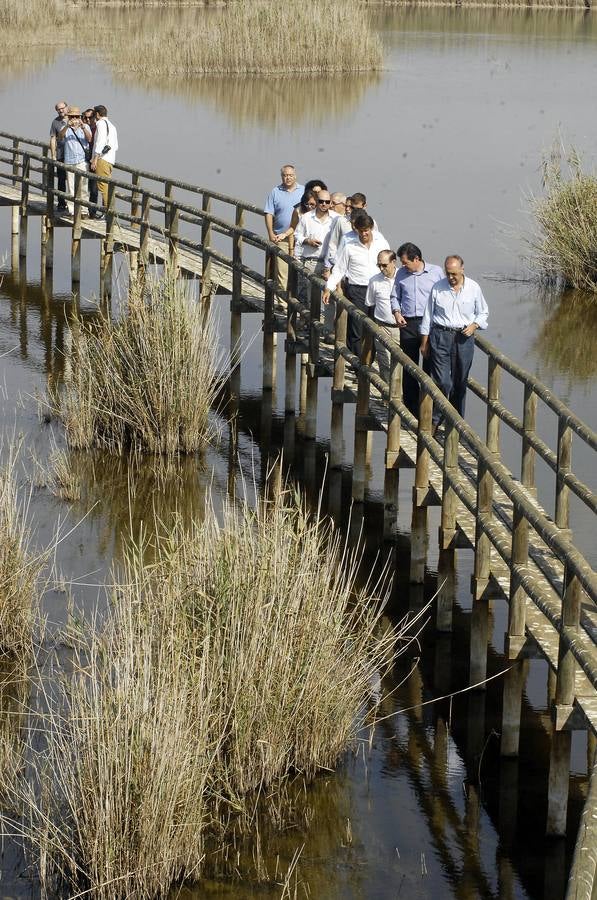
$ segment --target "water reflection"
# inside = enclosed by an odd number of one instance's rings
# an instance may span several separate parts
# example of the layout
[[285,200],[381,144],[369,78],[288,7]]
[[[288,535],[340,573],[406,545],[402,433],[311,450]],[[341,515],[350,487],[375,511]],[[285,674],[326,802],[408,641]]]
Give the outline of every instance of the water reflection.
[[580,291],[569,290],[562,293],[545,293],[542,298],[546,316],[534,341],[533,348],[548,371],[564,375],[569,390],[575,384],[585,384],[591,382],[597,374],[597,355],[594,350],[597,345],[597,304],[595,295],[589,295]]
[[275,132],[290,125],[302,125],[318,126],[345,119],[362,102],[366,93],[379,83],[381,76],[377,73],[360,73],[354,76],[302,77],[242,76],[220,77],[145,77],[136,73],[131,83],[148,91],[177,96],[188,102],[205,102],[218,114],[224,114],[240,129],[246,126],[260,126]]

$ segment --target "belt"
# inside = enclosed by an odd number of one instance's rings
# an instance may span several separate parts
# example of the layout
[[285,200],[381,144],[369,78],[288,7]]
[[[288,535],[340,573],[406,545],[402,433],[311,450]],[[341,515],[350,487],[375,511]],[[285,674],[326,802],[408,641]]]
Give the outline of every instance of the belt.
[[436,329],[446,332],[453,333],[461,333],[463,329],[459,327],[450,327],[437,324],[433,324],[431,328]]
[[421,321],[423,317],[421,316],[404,316],[404,318],[408,321]]
[[381,326],[389,328],[399,328],[398,324],[394,323],[390,323],[375,319],[374,318],[375,323]]

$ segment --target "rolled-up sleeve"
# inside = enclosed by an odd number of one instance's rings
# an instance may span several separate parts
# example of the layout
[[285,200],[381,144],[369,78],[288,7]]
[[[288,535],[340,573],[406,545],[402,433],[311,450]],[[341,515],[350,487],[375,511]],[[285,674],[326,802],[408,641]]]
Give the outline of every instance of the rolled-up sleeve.
[[326,288],[331,291],[335,290],[338,285],[347,272],[348,264],[347,244],[344,242],[338,256],[333,270],[326,284]]
[[478,325],[479,329],[484,330],[488,328],[488,317],[489,313],[488,306],[481,289],[479,287],[475,301],[475,305],[474,322]]

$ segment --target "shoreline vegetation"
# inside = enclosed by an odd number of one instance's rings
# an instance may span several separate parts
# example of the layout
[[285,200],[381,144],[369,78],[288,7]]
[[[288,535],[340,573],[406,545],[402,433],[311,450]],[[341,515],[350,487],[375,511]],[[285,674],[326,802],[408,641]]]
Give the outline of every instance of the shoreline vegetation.
[[211,318],[191,294],[189,286],[167,270],[161,279],[152,275],[132,281],[124,315],[114,322],[101,316],[97,321],[70,326],[74,356],[65,371],[64,385],[50,396],[50,408],[65,427],[67,443],[71,449],[102,448],[119,454],[124,452],[162,454],[166,456],[194,453],[204,448],[214,436],[208,419],[221,384],[218,368],[217,343]]
[[597,173],[584,171],[581,157],[573,147],[567,150],[559,140],[543,160],[543,196],[529,198],[531,214],[534,220],[533,232],[525,238],[529,249],[528,260],[532,269],[545,284],[561,288],[573,288],[592,293],[597,293]]
[[275,828],[295,814],[288,798],[292,783],[309,784],[319,773],[333,770],[374,720],[383,678],[404,646],[404,625],[391,626],[383,616],[389,585],[386,573],[362,587],[356,581],[360,561],[328,521],[308,513],[299,495],[284,491],[255,507],[230,502],[218,513],[208,505],[203,523],[176,524],[153,543],[130,541],[125,561],[106,590],[111,612],[108,620],[87,627],[72,621],[67,627],[70,656],[68,672],[55,655],[56,684],[40,691],[40,709],[30,710],[24,764],[7,788],[12,813],[3,820],[4,832],[21,839],[36,868],[43,897],[56,897],[65,889],[100,900],[166,897],[172,884],[199,880],[234,851],[238,839],[254,830],[257,815],[269,816]]
[[[303,5],[276,4],[266,0],[224,0],[220,2],[146,2],[142,0],[0,0],[0,24],[4,38],[0,59],[18,71],[61,49],[81,49],[76,35],[86,33],[86,51],[107,61],[121,75],[164,78],[245,75],[339,76],[351,72],[380,73],[385,62],[379,22],[384,9],[491,9],[508,11],[529,10],[593,11],[593,0],[460,0],[408,0],[315,0]],[[146,11],[152,13],[152,22],[146,25],[137,18]],[[106,28],[105,15],[113,15],[118,21]],[[314,47],[314,34],[320,49]]]

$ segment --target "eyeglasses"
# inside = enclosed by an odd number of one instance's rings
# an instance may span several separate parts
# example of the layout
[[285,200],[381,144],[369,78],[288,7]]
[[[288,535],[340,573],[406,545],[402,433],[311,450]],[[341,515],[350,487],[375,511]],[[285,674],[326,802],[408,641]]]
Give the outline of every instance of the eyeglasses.
[[378,262],[377,267],[381,268],[385,268],[390,266],[392,264],[389,262],[385,263],[379,263]]
[[331,200],[329,199],[318,199],[317,202],[319,204],[324,204],[329,205],[331,204]]
[[57,107],[57,111],[59,112],[63,112],[68,108],[65,106],[61,106],[63,107]]

